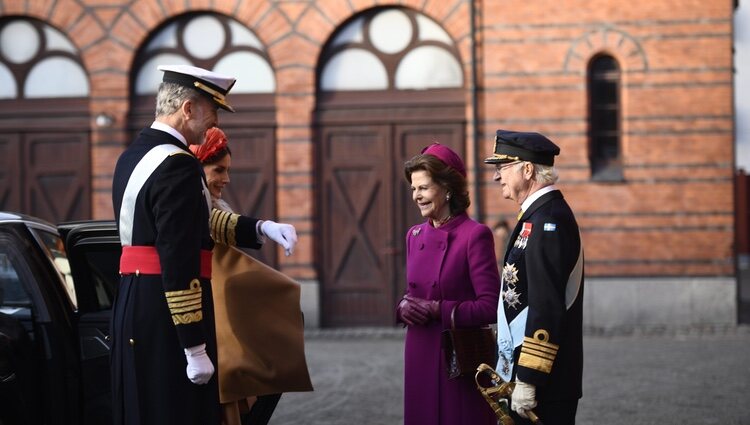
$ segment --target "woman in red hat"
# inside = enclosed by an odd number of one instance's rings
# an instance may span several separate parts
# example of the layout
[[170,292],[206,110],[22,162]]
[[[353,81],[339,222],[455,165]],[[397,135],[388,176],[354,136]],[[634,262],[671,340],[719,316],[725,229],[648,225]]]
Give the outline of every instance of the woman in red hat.
[[470,424],[475,425],[496,425],[495,416],[477,389],[472,376],[449,379],[445,357],[441,349],[441,332],[450,328],[453,319],[456,328],[476,328],[496,322],[496,310],[499,294],[499,275],[494,252],[493,234],[488,227],[469,218],[466,210],[470,204],[464,163],[458,155],[446,146],[434,143],[405,163],[405,178],[411,184],[412,198],[425,221],[410,228],[406,235],[407,255],[407,292],[396,308],[397,320],[407,326],[405,346],[405,388],[404,425]]
[[[261,263],[239,249],[221,243],[222,235],[212,235],[217,242],[213,251],[212,284],[214,299],[218,353],[219,392],[225,425],[250,425],[267,424],[283,392],[312,390],[304,354],[303,323],[300,308],[300,286],[283,274]],[[189,146],[203,166],[213,208],[234,216],[234,211],[222,198],[223,190],[230,181],[231,155],[226,135],[217,127],[207,130],[204,144]],[[291,225],[258,220],[255,227],[259,234],[264,234],[280,244],[290,256],[296,242],[296,233]],[[240,216],[237,220],[253,220]]]

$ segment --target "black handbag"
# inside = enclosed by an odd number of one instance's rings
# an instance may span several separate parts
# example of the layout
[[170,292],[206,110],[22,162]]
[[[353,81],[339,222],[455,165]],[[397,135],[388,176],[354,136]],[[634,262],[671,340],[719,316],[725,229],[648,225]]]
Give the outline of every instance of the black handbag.
[[460,377],[473,377],[479,365],[483,363],[490,364],[495,364],[497,351],[495,334],[492,328],[488,326],[477,328],[470,328],[456,329],[454,317],[456,306],[451,310],[451,328],[442,331],[442,348],[445,356],[447,371],[450,380]]

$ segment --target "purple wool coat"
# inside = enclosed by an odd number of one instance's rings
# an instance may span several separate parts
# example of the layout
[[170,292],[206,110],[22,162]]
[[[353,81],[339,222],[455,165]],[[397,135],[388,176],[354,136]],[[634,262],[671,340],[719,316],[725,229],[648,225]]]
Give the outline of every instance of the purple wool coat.
[[477,327],[495,322],[500,286],[492,233],[488,227],[473,220],[464,212],[437,229],[428,222],[413,226],[406,235],[407,257],[407,293],[420,299],[441,300],[441,320],[431,322],[423,326],[411,326],[407,329],[405,345],[405,380],[404,425],[496,425],[496,420],[492,411],[477,389],[473,377],[449,380],[441,345],[441,331],[450,328],[451,311],[455,306],[455,324],[457,328]]

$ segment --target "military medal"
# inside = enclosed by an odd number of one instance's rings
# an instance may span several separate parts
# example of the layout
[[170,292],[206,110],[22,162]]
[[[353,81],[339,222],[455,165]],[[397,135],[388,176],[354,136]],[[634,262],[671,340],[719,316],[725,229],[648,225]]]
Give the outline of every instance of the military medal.
[[510,367],[509,363],[507,359],[503,359],[504,361],[503,360],[502,370],[503,374],[509,374],[510,372]]
[[529,222],[524,222],[522,229],[514,243],[514,247],[522,249],[525,249],[526,246],[533,227],[533,223]]
[[503,292],[503,301],[507,304],[509,308],[517,309],[517,305],[521,304],[520,297],[520,293],[516,293],[515,287],[507,290]]
[[506,263],[502,271],[502,280],[506,288],[501,295],[504,303],[510,308],[517,309],[517,306],[521,304],[520,298],[521,294],[516,291],[516,284],[518,281],[518,271],[514,264]]
[[498,356],[501,361],[497,364],[501,366],[501,370],[504,375],[510,375],[511,371],[511,364],[513,353],[513,349],[512,344],[507,340],[503,339],[498,342]]
[[502,280],[507,284],[511,284],[515,285],[518,281],[518,271],[514,264],[506,263],[502,271]]

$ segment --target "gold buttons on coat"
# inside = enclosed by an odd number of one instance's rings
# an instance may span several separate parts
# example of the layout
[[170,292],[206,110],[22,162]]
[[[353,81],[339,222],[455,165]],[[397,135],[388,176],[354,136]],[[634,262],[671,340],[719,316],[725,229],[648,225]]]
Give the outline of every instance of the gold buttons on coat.
[[135,343],[134,339],[130,338],[129,340],[129,344],[132,346],[136,345],[135,344]]

